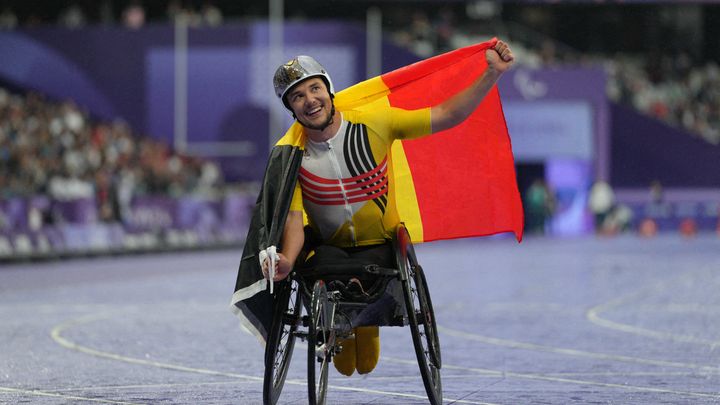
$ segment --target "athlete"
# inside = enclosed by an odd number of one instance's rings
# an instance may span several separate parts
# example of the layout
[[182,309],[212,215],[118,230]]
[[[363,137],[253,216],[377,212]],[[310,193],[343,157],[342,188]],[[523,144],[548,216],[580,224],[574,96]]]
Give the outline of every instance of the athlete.
[[[277,96],[303,127],[304,139],[303,157],[281,238],[281,249],[271,270],[271,260],[262,251],[260,255],[264,277],[278,281],[286,278],[293,268],[304,243],[303,211],[307,214],[308,224],[314,236],[321,244],[304,264],[309,265],[345,258],[352,258],[387,266],[393,266],[392,251],[387,241],[391,239],[391,233],[400,222],[395,206],[394,189],[390,174],[390,149],[393,141],[418,137],[452,128],[462,122],[472,113],[499,78],[514,62],[512,51],[504,41],[499,41],[484,53],[489,68],[467,88],[434,107],[416,110],[407,110],[391,107],[386,97],[359,108],[340,112],[334,106],[334,89],[330,76],[320,64],[309,56],[299,56],[278,68],[274,76],[274,85]],[[359,326],[354,329],[354,338],[341,343],[343,351],[334,357],[334,365],[342,374],[350,375],[356,370],[362,374],[373,371],[379,357],[379,331],[377,326]]]

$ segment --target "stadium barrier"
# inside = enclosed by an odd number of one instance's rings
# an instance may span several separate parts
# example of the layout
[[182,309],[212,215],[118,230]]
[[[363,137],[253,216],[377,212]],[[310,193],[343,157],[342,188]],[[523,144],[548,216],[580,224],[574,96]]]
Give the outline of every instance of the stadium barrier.
[[43,196],[16,198],[0,201],[0,261],[6,261],[147,252],[153,251],[201,249],[240,246],[244,242],[254,198],[244,193],[229,193],[221,198],[189,197],[176,198],[162,197],[136,197],[122,216],[123,221],[103,222],[99,220],[94,198],[63,201],[53,201]]

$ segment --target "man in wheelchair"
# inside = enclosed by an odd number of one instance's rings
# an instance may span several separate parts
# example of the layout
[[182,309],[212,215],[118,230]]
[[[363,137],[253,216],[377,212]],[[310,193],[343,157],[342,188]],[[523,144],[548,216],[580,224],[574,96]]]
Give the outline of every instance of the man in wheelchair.
[[[339,111],[335,109],[333,84],[328,72],[310,56],[298,56],[278,68],[274,76],[275,93],[302,127],[299,149],[303,158],[292,159],[286,156],[287,161],[299,161],[299,167],[290,167],[282,172],[297,170],[296,177],[284,182],[282,186],[293,194],[285,211],[276,207],[272,214],[274,227],[286,216],[283,227],[274,231],[281,233],[278,249],[273,246],[261,250],[259,257],[263,276],[276,282],[285,279],[295,266],[310,271],[319,264],[330,261],[347,260],[363,261],[394,268],[394,254],[388,242],[400,221],[395,204],[396,196],[391,174],[390,149],[393,141],[419,137],[451,128],[462,122],[473,112],[502,74],[509,69],[514,60],[512,52],[504,42],[499,41],[485,52],[488,68],[467,88],[435,106],[416,110],[406,110],[390,106],[386,97],[354,109]],[[337,370],[350,376],[356,368],[359,373],[368,373],[375,368],[380,355],[378,326],[357,326],[354,330],[354,338],[344,342],[342,351],[334,360]],[[299,258],[305,239],[304,228],[306,224],[320,243],[306,258]],[[370,288],[360,280],[346,280],[360,290]]]
[[373,370],[378,362],[380,350],[379,337],[379,326],[403,326],[404,307],[401,287],[396,278],[378,273],[371,273],[365,270],[367,265],[377,269],[395,269],[396,265],[392,241],[377,245],[343,248],[325,244],[317,245],[307,243],[308,239],[312,240],[313,229],[307,225],[305,233],[306,246],[298,259],[295,267],[302,288],[306,289],[304,302],[309,305],[312,286],[316,280],[323,279],[329,292],[337,291],[339,300],[362,305],[345,306],[339,307],[334,321],[347,337],[338,339],[338,345],[343,349],[334,355],[332,361],[336,369],[343,375],[350,376],[357,370],[359,374],[366,374]]

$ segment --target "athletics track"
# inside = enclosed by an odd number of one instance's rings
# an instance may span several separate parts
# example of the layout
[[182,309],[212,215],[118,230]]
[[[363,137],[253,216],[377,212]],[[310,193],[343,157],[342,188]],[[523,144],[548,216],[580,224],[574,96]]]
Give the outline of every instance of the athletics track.
[[[446,403],[495,404],[719,404],[720,396],[720,240],[713,234],[687,240],[671,234],[649,239],[633,237],[565,239],[528,237],[521,245],[507,238],[472,239],[425,244],[416,248],[426,271],[439,327],[443,359],[442,379]],[[256,339],[242,330],[228,308],[236,273],[239,250],[114,257],[0,265],[0,403],[57,404],[109,403],[114,404],[254,404],[262,402],[263,351]],[[329,404],[426,404],[408,328],[382,328],[382,356],[376,371],[366,376],[342,377],[333,369],[330,376]],[[280,404],[306,404],[306,347],[298,343]]]

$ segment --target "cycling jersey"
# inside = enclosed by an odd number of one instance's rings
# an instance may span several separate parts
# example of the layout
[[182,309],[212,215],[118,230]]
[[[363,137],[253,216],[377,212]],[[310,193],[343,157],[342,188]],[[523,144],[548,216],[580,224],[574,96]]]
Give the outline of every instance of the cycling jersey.
[[382,243],[390,237],[390,233],[400,221],[395,205],[390,148],[394,140],[414,138],[431,133],[430,109],[408,110],[390,107],[387,98],[382,98],[359,109],[342,112],[342,125],[333,137],[323,142],[315,142],[306,138],[300,172],[290,209],[297,211],[305,210],[309,224],[324,243],[340,247],[361,246]]

